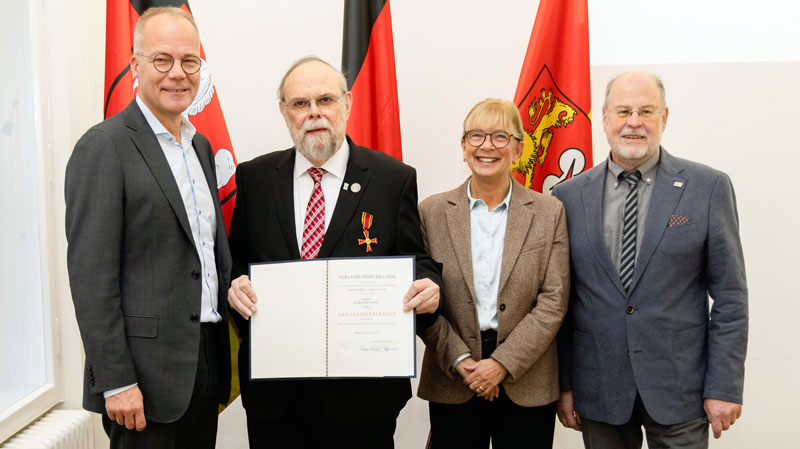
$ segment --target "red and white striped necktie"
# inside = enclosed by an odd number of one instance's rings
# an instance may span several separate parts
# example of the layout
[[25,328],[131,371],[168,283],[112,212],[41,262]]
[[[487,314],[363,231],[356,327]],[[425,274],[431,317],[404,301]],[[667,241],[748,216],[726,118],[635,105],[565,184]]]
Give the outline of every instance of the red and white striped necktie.
[[312,259],[317,257],[323,241],[324,236],[325,216],[325,201],[323,192],[321,186],[321,179],[326,170],[320,168],[312,167],[307,170],[314,182],[312,193],[307,206],[303,230],[301,250],[301,259]]

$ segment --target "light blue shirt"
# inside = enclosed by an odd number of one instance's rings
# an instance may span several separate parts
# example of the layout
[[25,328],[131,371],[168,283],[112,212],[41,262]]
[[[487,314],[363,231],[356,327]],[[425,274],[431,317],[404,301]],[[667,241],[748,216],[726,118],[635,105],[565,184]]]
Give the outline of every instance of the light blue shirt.
[[196,130],[184,114],[180,127],[181,143],[176,140],[147,107],[138,95],[136,100],[146,120],[156,136],[172,172],[182,197],[200,263],[203,281],[201,299],[201,322],[219,322],[222,316],[217,312],[218,282],[214,250],[217,224],[214,202],[202,167],[192,144]]
[[[188,218],[203,275],[203,281],[201,297],[201,322],[217,322],[221,320],[221,316],[217,311],[218,280],[214,250],[215,242],[214,237],[217,224],[213,199],[201,165],[191,143],[196,131],[186,116],[183,116],[180,128],[181,143],[177,143],[176,139],[167,130],[137,95],[136,101],[148,124],[156,136],[172,172],[180,192]],[[118,394],[138,384],[137,383],[103,392],[105,398]]]
[[510,184],[508,193],[502,202],[491,211],[483,200],[473,198],[470,193],[471,179],[467,186],[467,194],[470,204],[470,230],[473,277],[473,285],[475,294],[477,313],[481,331],[498,328],[497,307],[497,300],[509,204],[511,193]]

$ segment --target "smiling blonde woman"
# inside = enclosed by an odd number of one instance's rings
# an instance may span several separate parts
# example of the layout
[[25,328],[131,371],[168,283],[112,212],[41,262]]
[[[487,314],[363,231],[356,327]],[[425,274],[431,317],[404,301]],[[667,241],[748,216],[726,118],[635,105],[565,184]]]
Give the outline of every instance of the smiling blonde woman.
[[420,334],[426,345],[418,395],[430,401],[431,447],[488,448],[490,439],[494,448],[551,448],[559,389],[555,337],[565,314],[569,291],[568,237],[563,206],[558,200],[524,188],[510,177],[510,166],[522,155],[524,130],[516,107],[508,101],[487,99],[474,106],[465,119],[461,143],[463,158],[473,173],[463,184],[453,190],[432,196],[419,204],[424,242],[429,254],[443,265],[443,295],[437,320]]

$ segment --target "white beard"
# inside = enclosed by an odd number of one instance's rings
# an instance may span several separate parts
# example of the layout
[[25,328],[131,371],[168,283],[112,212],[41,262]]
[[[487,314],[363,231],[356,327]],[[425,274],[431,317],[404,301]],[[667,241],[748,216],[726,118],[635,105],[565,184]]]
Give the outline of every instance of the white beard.
[[621,145],[616,149],[616,153],[621,157],[628,160],[637,160],[643,158],[648,154],[649,148],[646,146],[636,147],[632,148],[628,147],[622,147]]
[[[326,119],[322,119],[312,122],[307,122],[301,131],[303,137],[297,136],[292,136],[297,150],[308,159],[312,161],[326,161],[335,154],[337,150],[336,141],[334,137],[332,128]],[[319,128],[321,124],[328,129],[332,133],[319,135],[306,135],[305,132],[309,129]],[[324,120],[324,124],[319,122]],[[314,126],[305,126],[309,124]]]

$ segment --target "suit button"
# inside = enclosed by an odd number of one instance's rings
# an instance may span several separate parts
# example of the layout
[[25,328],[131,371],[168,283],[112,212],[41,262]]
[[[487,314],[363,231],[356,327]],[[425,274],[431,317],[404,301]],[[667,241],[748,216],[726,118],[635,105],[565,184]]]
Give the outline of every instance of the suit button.
[[506,309],[506,305],[504,304],[500,304],[499,309],[500,311],[504,311]]
[[193,279],[197,279],[201,276],[200,275],[199,271],[195,270],[194,269],[191,273],[192,280]]
[[199,315],[197,314],[193,314],[190,316],[190,320],[193,322],[195,322],[199,321]]
[[630,306],[629,305],[626,309],[626,313],[629,314],[631,314],[635,311],[634,307]]

